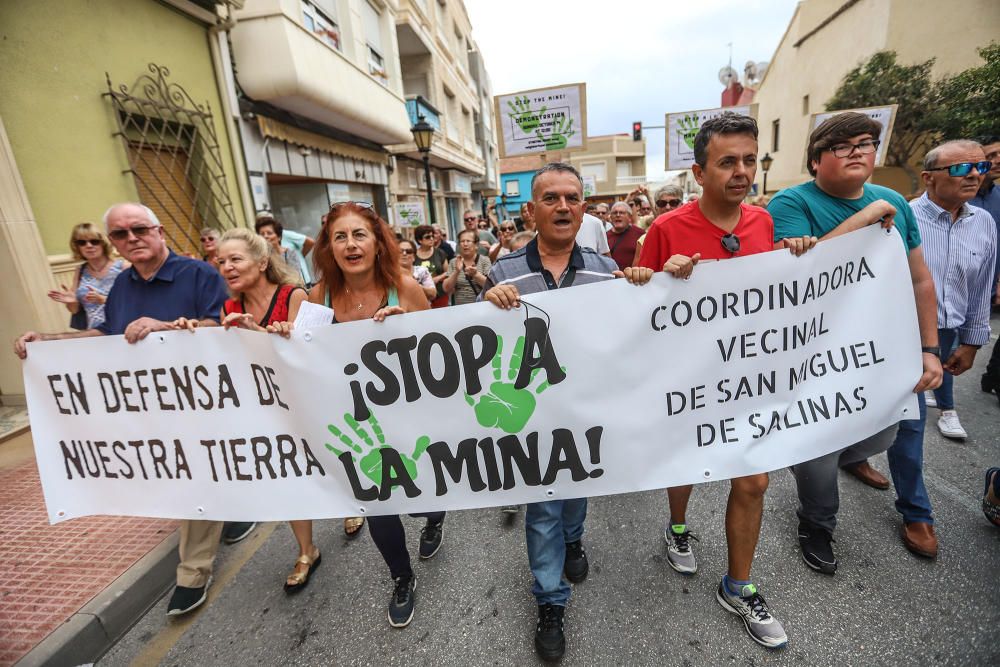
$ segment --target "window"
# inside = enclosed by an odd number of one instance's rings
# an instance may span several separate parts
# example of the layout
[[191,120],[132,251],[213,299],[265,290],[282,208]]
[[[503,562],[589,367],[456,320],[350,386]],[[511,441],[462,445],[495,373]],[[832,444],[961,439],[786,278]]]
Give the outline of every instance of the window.
[[624,178],[631,177],[631,162],[627,161],[618,161],[617,164],[617,176],[619,179]]
[[809,94],[803,96],[802,101],[802,111],[803,115],[809,115]]
[[605,162],[596,162],[592,163],[582,163],[580,167],[580,172],[583,177],[592,176],[599,181],[606,181],[607,179]]
[[333,17],[332,8],[332,3],[324,3],[331,6],[322,10],[315,4],[307,0],[300,0],[304,26],[328,45],[338,50],[341,48],[339,28]]
[[368,61],[369,73],[384,86],[388,86],[388,77],[383,56],[382,57],[380,14],[369,2],[362,2],[362,15],[368,52]]
[[407,168],[408,178],[408,183],[409,187],[415,189],[419,187],[420,179],[419,174],[419,170],[415,168],[411,167]]
[[779,149],[780,123],[780,119],[775,119],[772,123],[772,141],[771,152],[776,153]]
[[515,180],[509,180],[504,183],[506,197],[519,197],[520,193],[519,186],[519,181]]
[[445,118],[445,130],[447,138],[457,144],[461,142],[460,134],[457,126],[455,122],[456,117],[460,113],[455,96],[446,86],[444,90],[446,101],[444,112]]

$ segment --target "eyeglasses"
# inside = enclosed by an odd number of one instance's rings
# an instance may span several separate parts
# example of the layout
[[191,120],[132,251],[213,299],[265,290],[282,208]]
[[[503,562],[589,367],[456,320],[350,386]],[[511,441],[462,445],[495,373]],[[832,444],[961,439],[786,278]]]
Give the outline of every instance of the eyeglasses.
[[369,211],[376,212],[374,207],[371,203],[359,201],[349,201],[334,202],[329,209],[331,213],[340,207],[349,204],[351,204]]
[[208,237],[204,236],[199,239],[203,243],[210,241],[214,241],[218,239],[215,237],[208,236]]
[[158,225],[136,225],[129,228],[112,230],[108,232],[109,238],[116,241],[121,241],[127,239],[130,232],[137,238],[141,238],[146,236],[153,230],[158,228]]
[[981,176],[991,170],[992,166],[992,162],[988,160],[984,161],[958,163],[946,166],[930,168],[926,171],[938,171],[947,170],[949,175],[955,177],[964,177],[971,173],[972,169],[975,168]]
[[475,221],[478,219],[474,217],[466,217],[462,219],[465,222]]
[[838,144],[824,149],[833,153],[835,157],[844,158],[852,154],[857,150],[859,154],[864,155],[875,153],[881,141],[876,140],[864,140],[856,144]]
[[74,243],[77,247],[92,246],[101,246],[102,244],[101,239],[75,239]]
[[656,205],[659,208],[664,208],[668,207],[673,208],[678,207],[682,203],[680,199],[657,200]]
[[728,233],[721,237],[721,244],[724,249],[732,254],[739,252],[740,248],[740,241],[739,237],[732,233]]
[[499,231],[506,232],[511,232],[516,231],[516,227],[512,226],[501,226]]
[[399,252],[403,255],[411,255],[415,253],[414,249],[408,248],[401,248]]
[[421,240],[426,239],[432,239],[435,237],[435,233],[428,233],[418,238]]

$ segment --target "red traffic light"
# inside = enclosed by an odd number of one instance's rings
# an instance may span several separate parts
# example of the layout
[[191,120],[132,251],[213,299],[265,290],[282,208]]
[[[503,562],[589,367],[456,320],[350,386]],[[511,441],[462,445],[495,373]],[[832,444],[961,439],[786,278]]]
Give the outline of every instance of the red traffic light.
[[642,123],[638,121],[632,124],[632,136],[634,141],[640,141],[642,138]]

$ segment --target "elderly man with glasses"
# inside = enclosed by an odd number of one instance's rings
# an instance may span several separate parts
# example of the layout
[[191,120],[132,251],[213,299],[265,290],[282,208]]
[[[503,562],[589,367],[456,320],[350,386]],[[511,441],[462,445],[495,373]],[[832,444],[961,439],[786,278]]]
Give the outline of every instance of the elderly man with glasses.
[[[109,294],[105,307],[105,321],[93,329],[70,333],[46,334],[30,331],[15,340],[15,354],[26,359],[28,342],[123,334],[127,343],[135,343],[155,332],[217,325],[224,301],[228,296],[225,283],[219,273],[207,263],[178,255],[168,249],[163,229],[156,215],[146,206],[134,202],[113,205],[103,216],[108,235],[116,250],[133,265],[119,274]],[[177,568],[177,585],[168,605],[167,615],[179,615],[192,611],[204,602],[211,577],[212,565],[223,529],[222,521],[181,521],[180,562]],[[243,537],[254,527],[252,521],[233,526]]]
[[479,229],[479,216],[474,211],[466,210],[463,214],[463,220],[464,228],[468,230],[476,231],[479,239],[478,253],[488,257],[489,251],[493,244],[497,243],[496,237],[487,229]]
[[654,210],[654,214],[658,217],[663,214],[678,208],[683,204],[683,191],[678,185],[669,184],[661,187],[655,192],[653,200]]
[[832,546],[839,507],[838,465],[870,487],[888,489],[888,480],[868,464],[868,457],[887,450],[890,467],[897,494],[896,508],[903,516],[902,540],[908,550],[928,557],[938,553],[930,505],[922,479],[923,420],[925,413],[923,391],[940,386],[942,373],[938,344],[937,311],[934,282],[924,260],[920,233],[912,211],[904,198],[891,189],[866,182],[873,173],[882,125],[862,113],[845,112],[827,119],[811,133],[807,151],[807,169],[816,179],[777,193],[767,207],[773,218],[776,242],[808,233],[825,240],[874,224],[896,228],[906,249],[921,338],[923,372],[913,391],[918,394],[920,418],[900,422],[882,431],[857,443],[848,443],[842,450],[793,467],[800,502],[798,536],[803,559],[811,569],[833,576],[838,565]]

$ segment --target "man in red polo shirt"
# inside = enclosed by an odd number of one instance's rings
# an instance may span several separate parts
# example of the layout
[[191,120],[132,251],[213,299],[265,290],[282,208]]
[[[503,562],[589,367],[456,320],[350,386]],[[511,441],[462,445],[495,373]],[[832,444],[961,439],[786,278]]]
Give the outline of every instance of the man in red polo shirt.
[[[718,260],[775,250],[772,219],[764,209],[743,203],[755,176],[757,161],[757,124],[753,118],[727,112],[702,124],[694,142],[695,162],[691,169],[703,192],[701,198],[658,217],[648,231],[640,253],[639,266],[666,271],[679,278],[688,277],[700,259]],[[750,579],[750,570],[760,531],[764,495],[768,485],[768,475],[764,473],[732,479],[726,514],[728,569],[718,588],[717,600],[727,610],[741,617],[750,636],[759,644],[773,648],[785,645],[788,639],[781,625],[771,614],[766,602]],[[692,575],[697,569],[697,563],[689,543],[692,536],[686,525],[686,509],[693,486],[689,485],[667,489],[671,519],[663,534],[668,545],[668,563],[679,572]],[[781,245],[798,256],[816,244],[816,237],[784,239]]]
[[606,233],[611,258],[617,263],[620,270],[631,267],[636,253],[637,241],[645,232],[640,228],[633,224],[632,211],[630,207],[625,201],[615,203],[611,208],[610,217],[612,227]]

